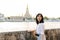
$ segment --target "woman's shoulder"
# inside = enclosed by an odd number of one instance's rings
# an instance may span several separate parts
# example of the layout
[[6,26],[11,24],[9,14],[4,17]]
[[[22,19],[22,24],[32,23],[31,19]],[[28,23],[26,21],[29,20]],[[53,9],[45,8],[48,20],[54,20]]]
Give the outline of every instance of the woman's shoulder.
[[40,23],[37,25],[44,25],[44,23]]

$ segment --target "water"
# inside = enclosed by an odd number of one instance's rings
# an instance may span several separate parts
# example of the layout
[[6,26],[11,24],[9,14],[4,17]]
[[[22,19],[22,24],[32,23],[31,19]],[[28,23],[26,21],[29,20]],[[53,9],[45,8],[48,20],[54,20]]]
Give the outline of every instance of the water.
[[[35,22],[0,22],[0,32],[7,32],[20,31],[30,31],[35,30],[37,25],[36,24]],[[44,23],[45,29],[45,30],[50,29],[60,29],[60,22],[46,22]]]

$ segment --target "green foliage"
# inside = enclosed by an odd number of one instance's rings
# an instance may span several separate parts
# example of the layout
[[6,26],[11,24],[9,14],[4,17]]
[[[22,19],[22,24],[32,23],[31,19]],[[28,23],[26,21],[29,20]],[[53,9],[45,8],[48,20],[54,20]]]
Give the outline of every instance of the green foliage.
[[48,20],[49,18],[45,16],[44,19]]
[[60,19],[60,17],[56,18],[59,19]]

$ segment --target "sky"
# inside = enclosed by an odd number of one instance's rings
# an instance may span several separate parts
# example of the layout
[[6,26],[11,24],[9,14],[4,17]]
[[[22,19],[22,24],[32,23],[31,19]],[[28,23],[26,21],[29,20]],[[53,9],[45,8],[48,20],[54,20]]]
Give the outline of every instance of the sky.
[[23,17],[26,12],[26,8],[28,3],[29,12],[32,17],[35,17],[38,13],[42,13],[44,17],[45,16],[46,16],[50,18],[56,17],[54,18],[60,17],[60,0],[0,0],[0,13],[4,14],[5,17],[12,16],[22,16],[23,14]]

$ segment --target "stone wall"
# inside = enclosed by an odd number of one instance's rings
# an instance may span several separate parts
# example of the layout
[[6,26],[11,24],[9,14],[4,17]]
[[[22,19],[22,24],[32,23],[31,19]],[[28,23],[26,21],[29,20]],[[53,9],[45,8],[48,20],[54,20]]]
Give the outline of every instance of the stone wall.
[[[8,32],[0,33],[0,40],[36,40],[36,37],[33,36],[33,31],[27,32],[29,31],[19,31],[15,32]],[[45,30],[46,40],[60,40],[60,29],[53,29],[51,30]]]
[[47,40],[60,40],[60,29],[53,29],[51,30],[47,30],[45,31],[46,39]]
[[0,33],[0,40],[35,40],[34,35],[33,37],[32,32],[22,31],[18,32],[20,31],[16,32],[12,32]]

